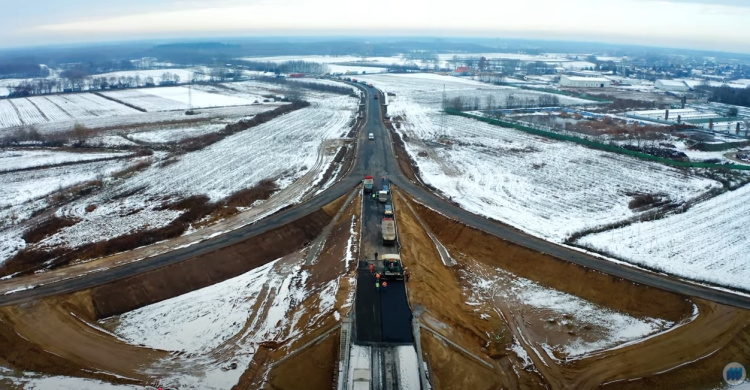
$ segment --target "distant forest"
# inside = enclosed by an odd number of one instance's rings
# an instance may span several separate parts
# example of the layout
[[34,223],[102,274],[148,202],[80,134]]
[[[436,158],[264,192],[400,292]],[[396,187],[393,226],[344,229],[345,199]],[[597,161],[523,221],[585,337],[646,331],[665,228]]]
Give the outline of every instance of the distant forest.
[[750,107],[750,87],[744,88],[733,88],[725,85],[720,87],[701,86],[698,88],[710,91],[711,95],[709,98],[710,101],[715,102],[746,107]]

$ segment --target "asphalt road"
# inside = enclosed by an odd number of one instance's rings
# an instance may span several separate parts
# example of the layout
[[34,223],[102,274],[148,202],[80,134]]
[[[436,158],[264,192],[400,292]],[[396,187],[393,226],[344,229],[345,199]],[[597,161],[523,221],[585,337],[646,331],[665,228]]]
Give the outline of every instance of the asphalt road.
[[[359,135],[359,148],[353,168],[345,178],[313,199],[248,226],[191,246],[137,262],[38,287],[32,290],[26,290],[0,296],[0,305],[16,304],[48,296],[81,290],[165,266],[245,240],[293,221],[316,210],[346,193],[359,183],[364,175],[380,170],[381,175],[385,173],[391,181],[401,189],[428,206],[437,210],[451,218],[519,245],[615,276],[636,282],[689,296],[693,296],[733,306],[750,309],[750,297],[710,288],[669,276],[646,271],[615,263],[530,236],[513,228],[465,211],[444,201],[430,192],[410,181],[398,172],[390,136],[383,124],[379,112],[379,101],[367,96],[368,113],[364,130]],[[375,133],[375,140],[369,142],[366,138],[368,133]],[[364,147],[365,143],[374,147]]]
[[[355,304],[354,341],[361,344],[411,344],[413,340],[411,325],[412,314],[407,301],[404,281],[389,280],[387,288],[375,289],[376,278],[369,270],[367,261],[361,261],[358,270],[358,277]],[[390,174],[388,168],[396,165],[392,158],[388,166],[388,157],[392,151],[389,137],[381,123],[379,115],[368,115],[368,120],[362,135],[359,151],[362,157],[358,162],[362,164],[353,171],[360,169],[359,173],[363,176],[367,174],[375,176],[373,191],[379,191],[382,185],[381,178]],[[365,195],[362,207],[361,256],[373,263],[378,271],[382,270],[382,264],[374,260],[376,251],[379,255],[399,252],[398,244],[387,246],[382,245],[381,223],[384,213],[384,203]],[[371,113],[379,113],[378,101],[370,98],[367,109]],[[367,140],[368,133],[374,133],[375,140]]]

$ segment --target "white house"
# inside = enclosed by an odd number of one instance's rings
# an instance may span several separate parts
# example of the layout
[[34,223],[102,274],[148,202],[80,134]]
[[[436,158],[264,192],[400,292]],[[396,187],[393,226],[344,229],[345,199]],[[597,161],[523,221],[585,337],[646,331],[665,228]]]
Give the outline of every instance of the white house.
[[685,92],[690,91],[691,88],[683,81],[679,80],[660,80],[655,81],[655,87],[660,90],[665,91],[681,92]]
[[602,88],[609,87],[611,83],[611,80],[601,77],[586,77],[572,76],[562,75],[560,78],[560,86],[565,87],[592,88]]

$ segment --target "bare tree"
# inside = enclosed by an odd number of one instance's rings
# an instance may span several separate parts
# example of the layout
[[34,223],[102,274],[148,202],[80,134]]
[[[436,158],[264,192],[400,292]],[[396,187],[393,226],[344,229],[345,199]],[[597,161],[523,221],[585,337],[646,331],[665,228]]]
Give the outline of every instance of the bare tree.
[[489,111],[493,110],[495,107],[495,99],[493,95],[491,94],[490,94],[486,96],[486,109]]
[[448,108],[451,108],[457,110],[463,110],[464,108],[464,103],[462,97],[458,96],[455,97],[449,100],[448,104]]

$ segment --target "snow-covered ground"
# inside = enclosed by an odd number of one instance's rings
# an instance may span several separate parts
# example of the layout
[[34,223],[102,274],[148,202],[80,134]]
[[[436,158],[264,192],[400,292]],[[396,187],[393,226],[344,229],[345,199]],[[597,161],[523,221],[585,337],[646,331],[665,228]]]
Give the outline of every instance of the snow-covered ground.
[[142,132],[132,133],[128,135],[128,138],[139,142],[159,144],[160,143],[178,142],[181,140],[206,134],[217,132],[225,128],[226,125],[221,123],[210,123],[192,127],[169,128]]
[[143,390],[144,386],[128,385],[117,385],[97,380],[63,376],[49,376],[38,373],[29,372],[18,373],[0,366],[0,388],[9,389],[50,390]]
[[123,153],[75,153],[62,151],[42,150],[18,150],[6,149],[0,151],[0,172],[67,163],[118,157],[123,156]]
[[417,353],[414,346],[399,346],[397,349],[399,372],[399,385],[401,390],[417,390],[421,389],[421,386],[419,374],[419,363]]
[[[301,267],[304,262],[302,255],[295,255],[274,261],[232,279],[164,301],[129,312],[119,317],[100,321],[105,327],[132,344],[178,352],[151,367],[144,368],[144,372],[159,372],[161,386],[189,389],[228,389],[235,385],[252,358],[259,343],[271,340],[290,343],[303,335],[306,327],[332,314],[333,305],[328,298],[338,287],[338,280],[312,288],[306,285],[310,274]],[[237,369],[228,369],[229,363],[237,363]],[[305,312],[313,315],[303,321]]]
[[[547,341],[551,349],[559,351],[569,358],[607,349],[669,329],[676,324],[661,319],[651,318],[637,318],[593,303],[579,297],[546,287],[524,278],[513,275],[500,268],[493,269],[475,264],[462,273],[472,286],[468,304],[474,306],[490,303],[496,305],[499,299],[505,305],[514,307],[513,312],[519,314],[529,326],[544,327],[551,340]],[[529,363],[531,361],[518,344],[512,347],[523,361]],[[566,339],[565,343],[555,344],[552,340]],[[575,334],[569,335],[568,330],[573,330]]]
[[69,94],[10,99],[0,101],[0,128],[24,125],[28,125],[83,118],[117,116],[137,113],[140,111],[90,93],[81,93],[79,94]]
[[[372,84],[377,88],[387,92],[395,93],[395,96],[388,96],[388,115],[393,116],[404,115],[415,109],[422,112],[437,112],[441,109],[443,101],[443,92],[448,102],[457,97],[461,98],[466,105],[482,108],[488,106],[488,99],[492,99],[493,106],[504,106],[510,95],[517,102],[527,99],[537,99],[541,95],[551,96],[552,94],[519,89],[514,87],[498,86],[484,83],[464,77],[456,77],[425,73],[413,73],[411,74],[391,74],[361,75],[356,78]],[[558,98],[561,105],[587,104],[592,102],[587,100],[560,95],[554,95]]]
[[[46,248],[58,245],[72,247],[112,238],[138,230],[159,228],[171,222],[179,213],[167,210],[159,210],[165,198],[180,198],[196,195],[208,195],[212,201],[218,201],[237,191],[255,186],[260,180],[273,179],[282,190],[312,170],[324,172],[334,157],[331,153],[321,153],[321,148],[348,132],[358,101],[353,97],[316,93],[307,96],[313,106],[292,112],[258,126],[249,131],[241,132],[200,150],[180,156],[176,162],[165,166],[157,163],[125,180],[112,183],[97,193],[61,206],[56,214],[80,221],[74,225],[62,229],[36,245]],[[21,180],[23,187],[8,194],[8,199],[18,199],[11,204],[38,198],[57,189],[61,180],[73,180],[75,176],[69,174],[46,178],[50,182],[44,187],[37,186],[38,181]],[[306,186],[286,200],[293,202],[302,197]],[[97,207],[92,211],[85,210],[92,205]],[[75,173],[74,167],[59,167],[68,169]],[[0,194],[10,188],[0,188]],[[95,169],[87,178],[97,174]],[[157,152],[153,158],[160,159]],[[129,194],[124,199],[120,194]]]
[[340,137],[348,131],[348,124],[357,106],[357,100],[351,97],[332,95],[319,95],[319,99],[310,95],[312,106],[287,114],[258,126],[249,131],[241,132],[199,151],[184,155],[177,162],[166,167],[155,167],[140,174],[129,181],[127,188],[147,187],[146,193],[153,195],[166,195],[179,194],[185,196],[200,194],[209,195],[212,200],[218,200],[238,190],[251,187],[263,179],[274,178],[296,179],[309,171],[316,163],[320,146],[324,141]]
[[75,165],[46,168],[28,171],[4,173],[0,174],[0,208],[14,207],[49,194],[60,189],[97,178],[97,176],[106,176],[127,166],[130,162],[123,160],[107,161],[75,164]]
[[[407,114],[401,132],[422,143],[408,142],[406,147],[420,167],[422,178],[458,203],[466,210],[499,220],[546,239],[560,243],[575,232],[625,220],[639,214],[628,207],[634,193],[665,194],[674,202],[683,202],[695,198],[712,188],[721,186],[718,182],[685,174],[673,168],[611,153],[595,151],[575,144],[555,141],[461,117],[449,116],[441,119],[438,114],[420,116],[416,108],[413,115]],[[412,122],[415,117],[426,121]],[[441,131],[440,124],[444,119],[445,125]]]
[[387,68],[380,67],[376,67],[354,66],[344,65],[328,64],[329,72],[333,74],[339,73],[350,74],[362,74],[383,73],[387,71]]
[[174,87],[165,87],[140,89],[106,92],[106,95],[135,106],[150,111],[181,110],[189,108],[192,101],[192,108],[199,108],[233,106],[250,105],[255,101],[222,94],[206,92],[199,88],[191,88],[179,86]]
[[750,242],[747,238],[747,230],[750,225],[750,186],[746,185],[736,190],[725,193],[693,207],[684,213],[669,216],[660,220],[638,223],[622,228],[586,236],[578,240],[578,244],[606,252],[630,262],[686,278],[707,281],[724,286],[750,290],[750,266],[747,261],[750,255]]
[[50,206],[49,196],[57,191],[82,183],[106,177],[135,163],[139,159],[120,159],[116,160],[93,162],[84,162],[73,165],[44,168],[28,171],[0,173],[0,239],[0,263],[13,256],[19,250],[27,246],[21,236],[24,230],[14,225],[30,218],[33,214]]

